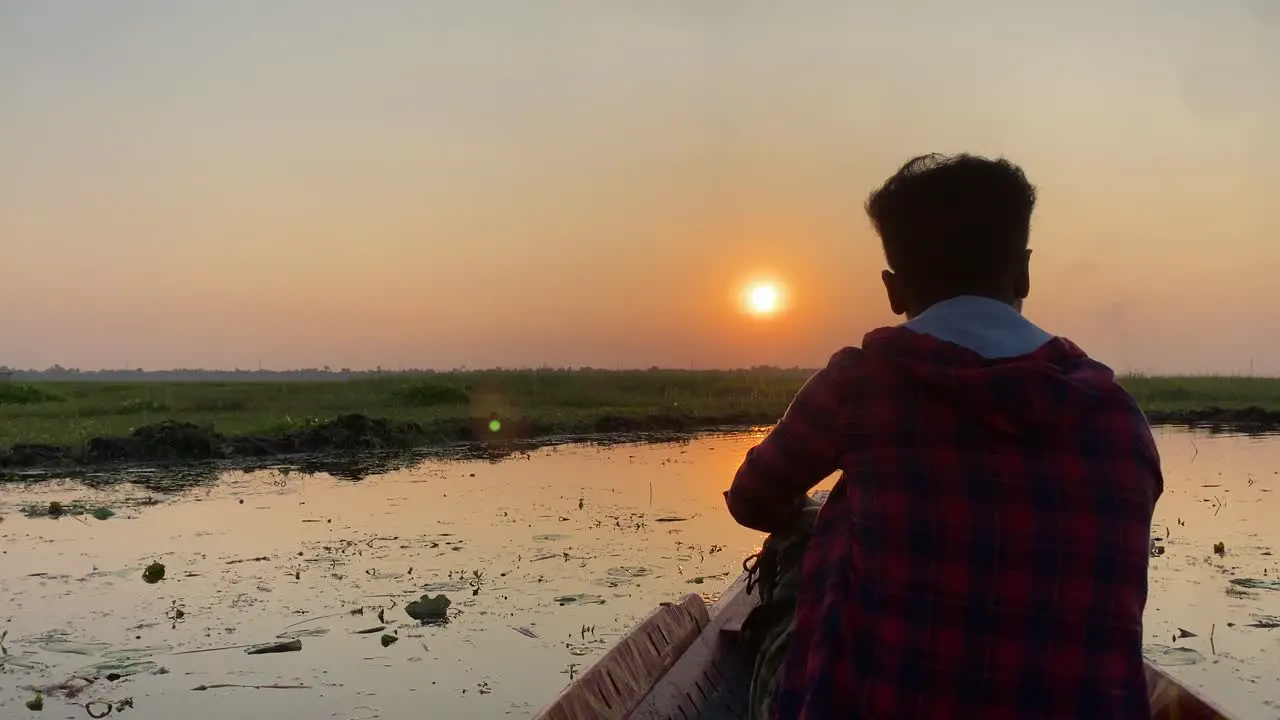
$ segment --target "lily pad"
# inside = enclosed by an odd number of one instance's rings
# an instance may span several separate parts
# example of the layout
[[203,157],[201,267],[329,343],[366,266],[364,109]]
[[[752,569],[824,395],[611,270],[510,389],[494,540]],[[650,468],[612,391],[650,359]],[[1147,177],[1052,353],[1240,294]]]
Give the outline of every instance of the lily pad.
[[97,520],[104,521],[116,515],[115,512],[106,507],[93,509],[89,514]]
[[1161,666],[1185,666],[1197,664],[1205,661],[1205,657],[1199,652],[1191,648],[1181,647],[1173,647],[1157,644],[1143,646],[1143,654],[1155,664]]
[[447,612],[451,604],[450,598],[443,594],[432,596],[424,593],[418,600],[408,603],[405,607],[406,614],[413,619],[423,623],[437,623],[447,621]]
[[165,577],[166,567],[161,563],[157,562],[153,562],[144,569],[143,576],[144,583],[153,584],[160,582]]
[[578,594],[565,595],[554,598],[555,602],[562,606],[567,605],[605,604],[606,600],[602,596],[584,593],[576,593]]

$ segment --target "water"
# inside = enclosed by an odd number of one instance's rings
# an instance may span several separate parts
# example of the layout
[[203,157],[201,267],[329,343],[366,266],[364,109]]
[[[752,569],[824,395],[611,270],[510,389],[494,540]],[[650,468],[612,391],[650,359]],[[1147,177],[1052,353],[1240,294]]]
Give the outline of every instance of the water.
[[[100,680],[68,698],[58,689],[45,698],[44,717],[84,718],[86,701],[134,701],[123,717],[208,719],[242,717],[365,719],[413,717],[528,717],[657,603],[690,592],[714,594],[739,572],[742,557],[760,543],[760,534],[737,527],[723,511],[721,494],[744,452],[759,436],[748,433],[667,444],[559,447],[498,462],[432,462],[359,481],[276,471],[226,474],[215,483],[161,496],[129,483],[98,490],[67,480],[0,489],[0,630],[7,655],[0,655],[0,717],[25,717],[30,686],[49,686],[79,675],[122,674],[115,682]],[[1280,580],[1280,566],[1272,554],[1280,490],[1280,441],[1160,431],[1167,483],[1155,533],[1164,554],[1153,559],[1147,623],[1151,655],[1240,717],[1280,718],[1280,630],[1247,627],[1260,615],[1280,615],[1280,591],[1232,586],[1231,579]],[[405,604],[429,590],[452,599],[448,625],[422,627],[405,615]],[[22,506],[56,501],[116,510],[109,519],[23,517]],[[296,639],[302,651],[248,656],[242,648],[186,652]],[[143,583],[143,569],[156,560],[167,567],[163,582]],[[304,686],[300,688],[194,688],[218,684]]]

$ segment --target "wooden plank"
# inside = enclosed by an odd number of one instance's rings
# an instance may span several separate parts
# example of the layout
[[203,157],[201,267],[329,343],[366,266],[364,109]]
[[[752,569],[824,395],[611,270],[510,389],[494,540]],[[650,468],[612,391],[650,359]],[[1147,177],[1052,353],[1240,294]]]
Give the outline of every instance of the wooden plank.
[[711,620],[705,602],[697,594],[689,594],[678,603],[665,603],[647,617],[576,680],[562,691],[556,699],[535,717],[539,720],[625,720],[658,680],[662,678],[698,637]]
[[1230,720],[1230,716],[1218,707],[1147,660],[1145,666],[1151,709],[1151,717],[1155,720]]
[[711,609],[709,623],[686,651],[640,702],[628,720],[739,720],[746,717],[746,707],[750,678],[749,660],[738,646],[738,635],[742,622],[757,602],[757,596],[745,593],[745,574],[729,587]]
[[758,602],[758,596],[746,594],[747,575],[743,573],[730,586],[712,608],[711,613],[713,619],[723,615],[719,624],[721,633],[735,634],[740,632],[744,621]]

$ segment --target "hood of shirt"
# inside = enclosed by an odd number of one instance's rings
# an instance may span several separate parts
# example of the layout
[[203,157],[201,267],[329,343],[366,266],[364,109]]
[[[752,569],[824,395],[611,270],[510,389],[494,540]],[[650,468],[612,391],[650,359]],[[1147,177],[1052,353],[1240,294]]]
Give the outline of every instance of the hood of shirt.
[[881,365],[886,370],[906,375],[932,400],[945,399],[955,405],[959,415],[1012,434],[1034,433],[1076,421],[1098,402],[1113,400],[1123,391],[1114,381],[1114,373],[1104,365],[1091,359],[1071,341],[1045,333],[1008,305],[980,298],[964,298],[923,314],[904,325],[879,329],[868,334],[861,345],[867,361]]

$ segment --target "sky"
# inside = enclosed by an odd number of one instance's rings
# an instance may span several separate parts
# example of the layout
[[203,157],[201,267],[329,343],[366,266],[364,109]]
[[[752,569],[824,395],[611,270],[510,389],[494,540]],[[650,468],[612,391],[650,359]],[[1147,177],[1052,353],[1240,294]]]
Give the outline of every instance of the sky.
[[[1280,202],[1280,4],[1269,0],[959,0],[775,2],[771,0],[361,0],[1,0],[0,5],[0,364],[18,367],[505,367],[522,366],[667,367],[815,366],[874,327],[894,323],[879,279],[884,257],[862,208],[867,193],[912,155],[934,151],[1009,157],[1039,186],[1028,316],[1121,371],[1280,374]],[[745,282],[773,279],[785,289],[786,311],[767,319],[744,316],[735,304]]]

